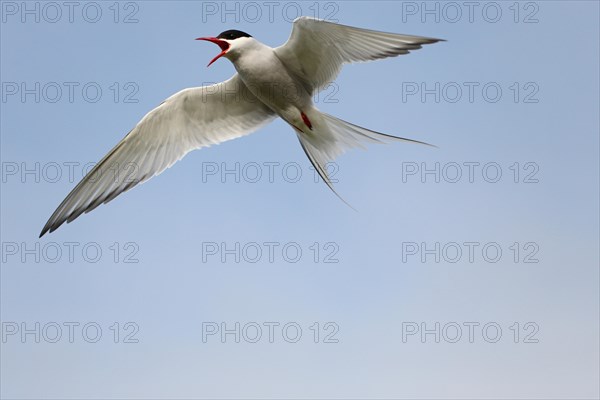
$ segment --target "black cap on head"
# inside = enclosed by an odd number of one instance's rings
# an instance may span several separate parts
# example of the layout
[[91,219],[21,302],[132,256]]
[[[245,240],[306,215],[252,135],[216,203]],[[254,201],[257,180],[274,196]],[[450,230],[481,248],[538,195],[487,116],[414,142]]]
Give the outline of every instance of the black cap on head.
[[237,30],[228,30],[221,33],[217,36],[217,38],[222,39],[232,40],[241,37],[252,37],[252,36],[244,32]]

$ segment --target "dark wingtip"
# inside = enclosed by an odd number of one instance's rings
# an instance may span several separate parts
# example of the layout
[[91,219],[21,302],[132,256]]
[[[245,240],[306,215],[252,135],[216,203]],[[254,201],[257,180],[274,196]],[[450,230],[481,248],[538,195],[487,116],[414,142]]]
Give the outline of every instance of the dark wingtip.
[[47,233],[51,233],[56,229],[49,225],[49,221],[44,227],[41,232],[39,236],[39,238],[41,238]]
[[427,41],[425,41],[422,43],[420,44],[434,44],[440,42],[447,42],[447,40],[446,39],[432,38],[427,38]]

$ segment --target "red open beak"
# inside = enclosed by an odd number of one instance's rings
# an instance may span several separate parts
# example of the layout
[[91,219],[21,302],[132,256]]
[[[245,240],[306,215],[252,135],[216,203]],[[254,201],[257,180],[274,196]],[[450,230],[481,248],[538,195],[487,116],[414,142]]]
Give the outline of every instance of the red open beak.
[[208,67],[214,62],[221,57],[226,54],[226,53],[230,46],[228,42],[214,37],[202,37],[200,38],[195,39],[198,40],[202,40],[211,42],[216,44],[220,47],[222,51],[215,57],[211,60],[207,66]]

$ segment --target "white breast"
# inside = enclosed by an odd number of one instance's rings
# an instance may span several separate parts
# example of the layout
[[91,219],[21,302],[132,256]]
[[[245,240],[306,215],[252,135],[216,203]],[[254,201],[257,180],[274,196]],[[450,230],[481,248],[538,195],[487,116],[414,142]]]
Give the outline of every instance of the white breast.
[[244,82],[251,92],[274,111],[283,117],[291,109],[298,110],[311,108],[312,104],[311,97],[300,80],[296,79],[276,55],[273,48],[265,45],[252,38],[244,38],[243,44],[233,49],[236,53],[229,57]]

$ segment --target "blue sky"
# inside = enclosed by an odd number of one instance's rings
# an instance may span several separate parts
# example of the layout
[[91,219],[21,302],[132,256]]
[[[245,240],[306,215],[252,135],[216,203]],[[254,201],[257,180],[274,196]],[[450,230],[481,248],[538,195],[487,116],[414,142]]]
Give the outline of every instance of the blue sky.
[[[2,1],[1,52],[2,267],[1,272],[2,396],[8,398],[231,398],[243,397],[514,398],[598,398],[599,279],[598,2],[478,2],[470,9],[462,3],[374,1],[262,3],[163,1],[77,3],[72,10],[60,3]],[[315,99],[317,108],[364,127],[437,144],[438,149],[405,144],[378,145],[344,154],[334,165],[337,190],[358,212],[342,204],[315,176],[291,129],[278,120],[253,135],[192,153],[164,173],[40,240],[36,238],[50,214],[83,175],[87,165],[100,159],[151,109],[179,89],[225,80],[235,72],[225,58],[206,68],[218,50],[214,45],[193,40],[235,27],[274,47],[286,41],[296,14],[322,17],[365,28],[447,39],[396,59],[346,66],[336,81]],[[239,334],[221,335],[222,327],[235,331],[239,322]],[[263,335],[254,343],[256,325]],[[293,343],[298,326],[303,334]]]

